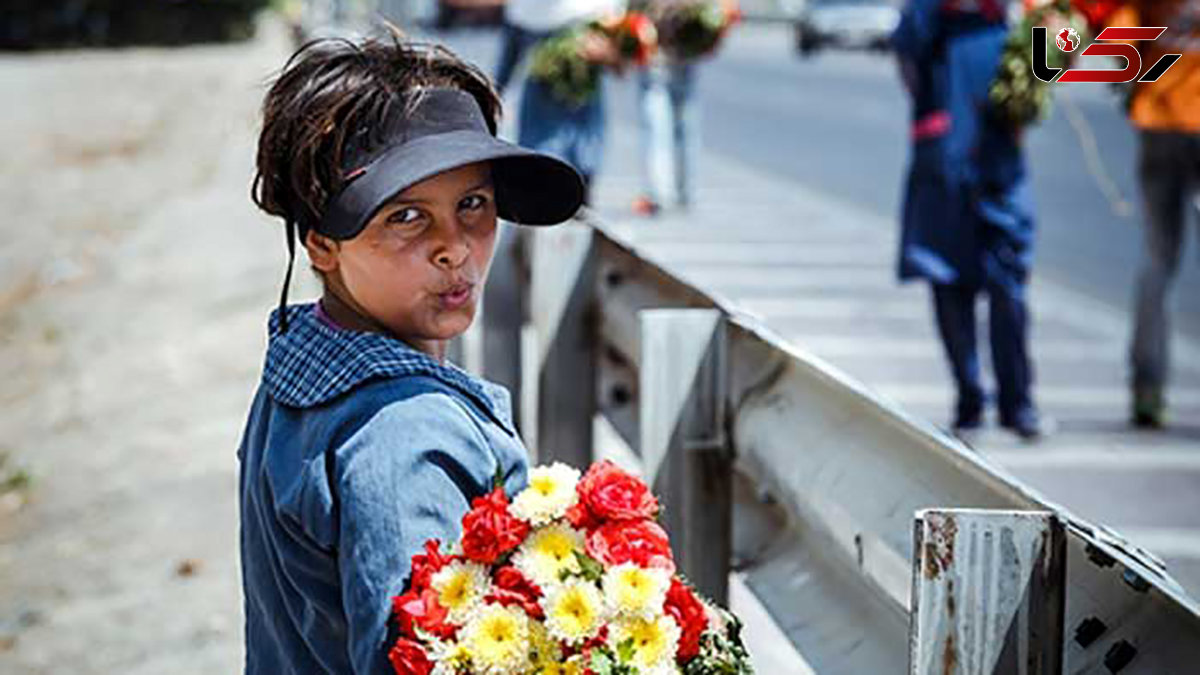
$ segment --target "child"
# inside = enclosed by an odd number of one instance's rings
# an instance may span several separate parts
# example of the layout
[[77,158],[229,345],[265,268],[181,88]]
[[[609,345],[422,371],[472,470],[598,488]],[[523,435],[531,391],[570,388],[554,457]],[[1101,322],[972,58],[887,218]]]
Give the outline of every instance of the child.
[[498,475],[511,494],[525,485],[527,455],[513,428],[508,392],[445,363],[446,342],[468,329],[483,289],[495,240],[497,217],[528,225],[554,224],[570,218],[582,203],[583,181],[569,165],[495,139],[500,101],[485,76],[444,49],[392,42],[327,40],[301,47],[266,95],[253,192],[258,207],[285,220],[291,256],[297,231],[324,289],[319,303],[287,307],[287,281],[279,310],[272,315],[264,371],[239,450],[242,565],[246,620],[246,674],[387,673],[390,598],[403,592],[412,557],[430,537],[452,543],[472,499],[487,493]]

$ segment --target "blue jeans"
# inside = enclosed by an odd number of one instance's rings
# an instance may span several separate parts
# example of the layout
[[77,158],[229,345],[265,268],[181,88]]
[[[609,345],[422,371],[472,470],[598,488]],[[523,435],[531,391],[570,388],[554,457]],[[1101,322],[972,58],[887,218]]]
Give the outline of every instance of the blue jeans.
[[957,420],[968,420],[981,414],[987,398],[982,384],[976,344],[976,299],[981,291],[987,293],[989,308],[989,329],[993,366],[998,387],[998,405],[1001,423],[1011,425],[1036,413],[1031,395],[1033,371],[1028,352],[1028,314],[1024,281],[992,279],[981,289],[960,285],[933,284],[933,295],[937,324],[958,390]]
[[687,206],[693,201],[696,160],[699,148],[699,115],[695,95],[695,65],[690,63],[659,62],[639,72],[640,127],[642,151],[642,182],[645,195],[660,205],[670,198],[679,206]]
[[527,79],[521,99],[518,120],[518,142],[522,146],[555,156],[570,164],[582,174],[588,187],[599,170],[603,156],[605,121],[603,83],[594,99],[577,108],[560,102],[547,87],[532,79]]
[[1141,135],[1140,180],[1144,206],[1144,254],[1137,285],[1135,313],[1136,321],[1130,353],[1133,389],[1140,397],[1161,398],[1169,372],[1169,324],[1166,306],[1166,297],[1177,270],[1188,211],[1195,209],[1196,199],[1200,199],[1200,134],[1143,131]]

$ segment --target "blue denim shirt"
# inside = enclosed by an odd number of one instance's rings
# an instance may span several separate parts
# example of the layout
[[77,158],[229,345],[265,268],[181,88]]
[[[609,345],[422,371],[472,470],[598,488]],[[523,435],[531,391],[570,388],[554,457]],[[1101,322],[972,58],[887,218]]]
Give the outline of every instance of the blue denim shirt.
[[273,316],[265,367],[239,450],[240,470],[241,557],[245,606],[246,675],[390,674],[386,656],[391,598],[405,590],[411,559],[431,537],[449,543],[456,540],[471,499],[486,494],[499,471],[510,494],[524,487],[527,477],[527,453],[513,427],[507,390],[473,377],[386,336],[338,329],[320,322],[312,305],[290,306],[288,332],[278,334],[278,315]]

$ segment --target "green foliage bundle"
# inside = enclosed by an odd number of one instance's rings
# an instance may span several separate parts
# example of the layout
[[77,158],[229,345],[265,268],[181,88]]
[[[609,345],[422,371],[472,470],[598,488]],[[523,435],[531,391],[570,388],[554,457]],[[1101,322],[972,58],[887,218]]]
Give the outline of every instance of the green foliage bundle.
[[1011,128],[1020,129],[1040,121],[1048,115],[1051,108],[1052,98],[1049,84],[1035,77],[1032,70],[1032,29],[1036,26],[1054,26],[1064,20],[1079,33],[1081,45],[1074,53],[1068,54],[1057,48],[1053,42],[1056,32],[1054,28],[1048,30],[1051,43],[1047,48],[1047,65],[1052,68],[1066,68],[1087,40],[1087,25],[1083,17],[1073,10],[1068,0],[1055,0],[1025,13],[1009,34],[996,75],[989,90],[989,98],[993,109]]

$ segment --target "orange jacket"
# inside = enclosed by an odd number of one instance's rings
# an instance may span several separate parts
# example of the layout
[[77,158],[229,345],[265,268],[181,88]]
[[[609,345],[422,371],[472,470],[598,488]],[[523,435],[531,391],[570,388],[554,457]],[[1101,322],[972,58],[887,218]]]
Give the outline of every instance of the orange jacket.
[[1167,30],[1157,41],[1135,43],[1142,56],[1143,73],[1150,69],[1164,53],[1178,53],[1184,55],[1155,83],[1137,83],[1133,92],[1129,116],[1132,123],[1141,129],[1200,133],[1200,0],[1132,0],[1107,21],[1109,26],[1166,26]]

